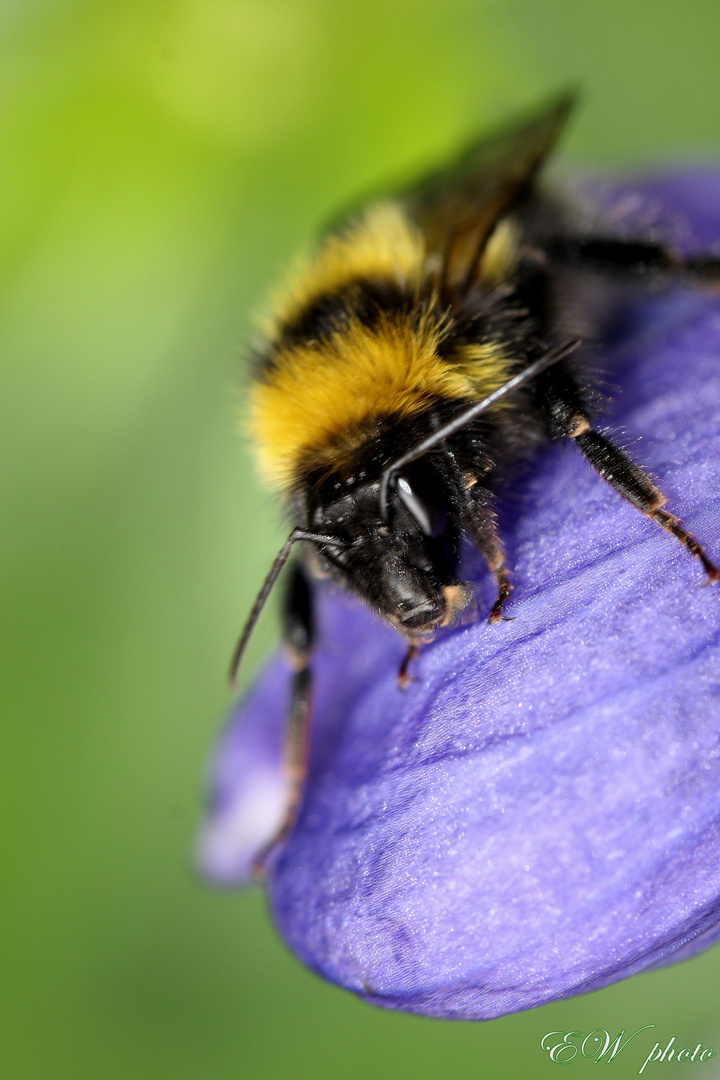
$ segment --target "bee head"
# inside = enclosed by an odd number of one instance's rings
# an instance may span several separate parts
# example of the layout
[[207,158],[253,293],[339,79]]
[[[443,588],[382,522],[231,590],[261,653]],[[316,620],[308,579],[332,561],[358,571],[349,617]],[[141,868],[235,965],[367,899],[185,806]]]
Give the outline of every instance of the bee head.
[[320,567],[362,598],[410,641],[430,640],[437,628],[452,623],[472,598],[471,590],[457,581],[458,532],[452,512],[450,495],[438,474],[427,460],[412,465],[395,479],[386,520],[381,512],[379,481],[364,481],[334,485],[334,498],[317,498],[309,516],[309,527],[320,533],[328,533],[341,539],[342,546],[333,548],[320,544],[317,549]]

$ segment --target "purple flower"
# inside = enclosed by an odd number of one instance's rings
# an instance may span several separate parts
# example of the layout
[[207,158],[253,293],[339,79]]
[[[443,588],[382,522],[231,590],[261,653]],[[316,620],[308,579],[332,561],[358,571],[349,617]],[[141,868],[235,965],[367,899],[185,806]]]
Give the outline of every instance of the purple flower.
[[[404,643],[353,599],[335,592],[321,593],[310,770],[298,823],[271,866],[268,888],[274,918],[285,941],[310,968],[375,1004],[441,1017],[490,1018],[598,987],[698,950],[720,937],[720,587],[706,587],[699,562],[605,485],[572,445],[551,447],[502,495],[499,519],[515,581],[509,621],[490,627],[482,617],[425,647],[413,667],[417,680],[403,693],[395,681]],[[605,421],[658,480],[670,507],[720,561],[720,299],[710,291],[685,286],[652,295],[636,292],[615,338],[606,346],[608,384],[617,389]],[[211,804],[200,842],[200,864],[210,878],[225,885],[245,881],[254,854],[273,832],[284,799],[279,761],[289,672],[275,658],[234,714],[216,752],[211,779]],[[671,174],[634,184],[584,183],[614,228],[659,232],[687,250],[707,251],[720,241],[720,174],[709,170]],[[492,602],[491,582],[478,573],[479,611]]]

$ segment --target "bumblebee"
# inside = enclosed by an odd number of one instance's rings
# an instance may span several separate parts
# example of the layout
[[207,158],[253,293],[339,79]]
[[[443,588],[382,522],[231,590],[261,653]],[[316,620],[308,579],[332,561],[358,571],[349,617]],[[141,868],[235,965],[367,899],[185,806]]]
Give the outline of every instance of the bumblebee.
[[440,629],[456,622],[473,600],[473,587],[459,578],[460,538],[468,537],[484,558],[498,590],[487,620],[498,622],[512,587],[492,502],[507,465],[548,440],[571,440],[605,481],[697,558],[711,582],[720,575],[698,542],[665,507],[665,498],[648,474],[594,424],[600,398],[587,374],[582,305],[584,287],[595,279],[665,281],[685,274],[697,280],[720,278],[720,260],[684,259],[660,242],[577,231],[577,214],[539,183],[538,177],[571,112],[574,95],[564,94],[535,113],[480,140],[450,165],[395,196],[373,202],[330,230],[279,296],[256,357],[250,393],[250,424],[261,472],[285,498],[293,528],[262,587],[232,657],[231,678],[235,676],[252,628],[295,544],[303,542],[303,556],[294,563],[286,596],[285,637],[295,671],[289,715],[288,762],[295,788],[284,831],[293,821],[305,769],[310,693],[310,656],[313,642],[312,577],[324,574],[360,597],[407,640],[408,650],[398,678],[405,685],[409,661]]

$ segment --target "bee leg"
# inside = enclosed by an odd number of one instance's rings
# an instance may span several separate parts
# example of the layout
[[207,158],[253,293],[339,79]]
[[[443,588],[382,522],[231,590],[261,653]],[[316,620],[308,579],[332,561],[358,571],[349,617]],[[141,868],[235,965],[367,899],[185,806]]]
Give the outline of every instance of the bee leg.
[[402,661],[398,673],[397,680],[399,689],[404,690],[414,681],[413,676],[408,675],[408,668],[410,664],[419,654],[419,646],[416,644],[410,644]]
[[265,881],[269,857],[287,838],[294,827],[302,801],[308,768],[312,681],[310,658],[315,635],[313,606],[310,582],[301,564],[296,561],[289,571],[289,583],[285,599],[284,622],[284,645],[293,670],[290,692],[290,699],[286,723],[284,750],[284,770],[289,783],[289,789],[282,822],[277,832],[260,851],[253,864],[253,877]]
[[720,259],[709,256],[682,256],[661,243],[618,238],[589,237],[585,238],[569,238],[550,243],[549,252],[563,262],[584,264],[589,268],[601,271],[631,274],[636,276],[686,274],[712,282],[720,282]]
[[569,437],[573,439],[593,467],[617,492],[648,517],[674,536],[700,561],[710,582],[720,579],[720,572],[708,558],[701,544],[686,530],[678,519],[662,508],[667,500],[643,469],[626,454],[603,435],[593,430],[581,400],[580,394],[571,373],[558,364],[555,370],[543,373],[538,381],[542,380],[541,391],[545,406],[550,433],[556,438]]
[[[488,616],[488,622],[494,624],[501,620],[503,607],[511,592],[511,585],[504,559],[504,553],[497,531],[495,519],[492,509],[486,499],[481,501],[467,492],[465,500],[464,519],[474,543],[483,556],[497,583],[498,594]],[[478,488],[474,487],[470,491],[475,492]]]
[[648,517],[674,536],[700,561],[710,582],[720,579],[720,572],[707,556],[701,544],[684,527],[678,518],[663,509],[666,499],[645,472],[623,452],[602,435],[589,428],[574,435],[575,441],[588,460],[603,478],[628,501]]

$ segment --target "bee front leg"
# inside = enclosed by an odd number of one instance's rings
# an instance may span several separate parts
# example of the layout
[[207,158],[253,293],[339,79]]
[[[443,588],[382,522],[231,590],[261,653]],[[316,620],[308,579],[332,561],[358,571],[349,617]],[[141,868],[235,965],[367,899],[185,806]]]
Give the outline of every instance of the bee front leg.
[[289,787],[283,819],[277,832],[261,850],[254,862],[253,875],[257,880],[266,879],[268,859],[287,838],[295,825],[303,797],[308,766],[311,707],[312,677],[310,659],[315,637],[314,608],[310,581],[302,565],[297,562],[291,566],[284,608],[284,646],[293,671],[290,689],[290,698],[286,723],[283,764]]
[[398,671],[397,681],[399,689],[404,690],[412,683],[414,677],[408,674],[408,670],[410,663],[419,655],[419,646],[416,644],[409,645]]
[[497,583],[498,594],[488,616],[488,621],[493,624],[501,620],[504,603],[511,595],[511,585],[501,542],[497,533],[496,521],[487,493],[483,491],[483,497],[479,498],[470,492],[476,492],[476,486],[465,491],[465,504],[463,508],[463,518],[474,543],[483,556]]

